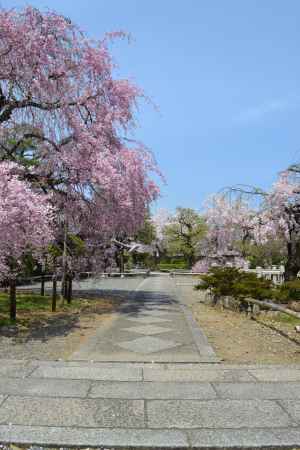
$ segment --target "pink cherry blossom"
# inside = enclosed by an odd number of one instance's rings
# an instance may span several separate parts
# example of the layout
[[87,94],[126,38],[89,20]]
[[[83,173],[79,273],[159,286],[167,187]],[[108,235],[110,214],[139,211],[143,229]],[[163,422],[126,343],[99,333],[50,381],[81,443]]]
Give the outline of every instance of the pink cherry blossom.
[[0,243],[0,277],[4,278],[8,276],[13,272],[17,272],[22,258],[26,253],[31,252],[38,258],[54,237],[53,232],[53,209],[45,196],[32,191],[28,182],[22,181],[15,173],[17,167],[10,163],[1,162],[0,165],[0,234],[1,238]]
[[[69,228],[75,230],[92,246],[97,246],[99,242],[108,242],[113,236],[134,234],[141,225],[151,203],[159,194],[159,190],[151,177],[151,172],[160,173],[150,152],[141,144],[132,140],[132,134],[136,126],[135,114],[138,102],[146,97],[142,90],[126,79],[119,79],[114,76],[115,67],[109,51],[109,40],[126,36],[123,32],[110,33],[99,41],[91,41],[69,20],[53,12],[41,12],[34,8],[28,7],[21,11],[0,9],[0,160],[18,161],[22,167],[22,177],[30,182],[41,192],[52,193],[51,201],[59,212],[58,224],[68,223]],[[31,152],[25,161],[18,156],[18,150],[28,142]]]

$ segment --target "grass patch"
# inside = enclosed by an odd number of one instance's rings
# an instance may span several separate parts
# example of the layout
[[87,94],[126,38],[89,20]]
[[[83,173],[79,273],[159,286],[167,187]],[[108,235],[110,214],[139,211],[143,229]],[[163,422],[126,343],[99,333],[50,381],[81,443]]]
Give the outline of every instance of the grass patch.
[[272,316],[272,320],[283,323],[289,324],[293,326],[300,325],[300,320],[295,317],[290,316],[284,313],[279,313],[279,314],[273,317]]
[[[43,311],[48,310],[51,306],[51,296],[42,296],[37,294],[31,293],[17,293],[17,307],[19,311]],[[9,310],[9,297],[7,293],[0,293],[0,314],[6,314]]]
[[[66,300],[63,302],[59,296],[57,300],[57,311],[53,314],[51,310],[52,304],[52,299],[50,295],[41,296],[39,293],[29,293],[17,292],[17,324],[28,328],[32,324],[38,320],[46,320],[51,317],[56,317],[54,316],[68,313],[73,314],[88,313],[103,314],[111,312],[117,307],[119,303],[118,301],[104,298],[73,298],[71,304],[68,304]],[[14,324],[16,322],[11,322],[9,318],[9,297],[8,293],[0,293],[0,327],[7,326]]]

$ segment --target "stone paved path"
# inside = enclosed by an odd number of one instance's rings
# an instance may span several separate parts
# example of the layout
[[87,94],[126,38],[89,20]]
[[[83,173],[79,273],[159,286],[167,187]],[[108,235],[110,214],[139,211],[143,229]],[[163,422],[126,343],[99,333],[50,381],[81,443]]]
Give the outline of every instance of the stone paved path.
[[185,305],[180,303],[180,298],[178,298],[173,280],[166,276],[152,277],[140,281],[134,292],[122,305],[120,312],[114,316],[113,322],[107,327],[99,329],[95,335],[77,352],[71,356],[73,360],[144,362],[216,362],[217,358],[212,348],[208,343],[206,338],[194,321]]
[[[296,448],[300,446],[300,366],[241,366],[218,363],[204,336],[195,326],[186,308],[180,302],[182,291],[174,290],[175,282],[165,277],[146,279],[130,297],[111,327],[98,333],[71,361],[16,361],[0,359],[0,443],[35,444],[49,446],[64,446],[144,449],[157,448],[239,449],[244,448]],[[104,357],[114,359],[110,362],[103,362]],[[208,358],[209,362],[203,363],[203,358]]]

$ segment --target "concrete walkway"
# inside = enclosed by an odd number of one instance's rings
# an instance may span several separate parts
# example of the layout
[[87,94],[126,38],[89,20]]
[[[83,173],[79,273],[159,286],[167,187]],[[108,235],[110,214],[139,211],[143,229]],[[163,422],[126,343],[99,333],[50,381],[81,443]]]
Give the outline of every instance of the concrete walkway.
[[300,366],[237,366],[218,363],[215,355],[204,336],[194,323],[186,307],[180,303],[175,282],[165,277],[149,278],[141,283],[128,300],[110,327],[98,333],[69,361],[15,361],[0,359],[0,443],[32,444],[65,447],[70,446],[116,448],[180,448],[184,449],[191,448],[294,448],[300,446]]

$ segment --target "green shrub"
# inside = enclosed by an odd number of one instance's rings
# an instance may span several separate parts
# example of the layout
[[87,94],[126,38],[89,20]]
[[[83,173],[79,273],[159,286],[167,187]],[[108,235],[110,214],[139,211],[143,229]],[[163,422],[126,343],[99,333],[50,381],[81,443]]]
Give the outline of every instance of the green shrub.
[[221,297],[226,296],[231,296],[237,299],[242,300],[248,297],[261,300],[265,299],[269,299],[273,297],[273,293],[274,287],[271,281],[263,278],[259,278],[253,273],[248,273],[232,267],[212,267],[207,274],[201,276],[201,282],[194,288],[200,290],[205,290],[209,289],[214,296],[216,300]]
[[274,300],[280,303],[287,303],[290,301],[300,301],[300,279],[285,282],[274,291]]

